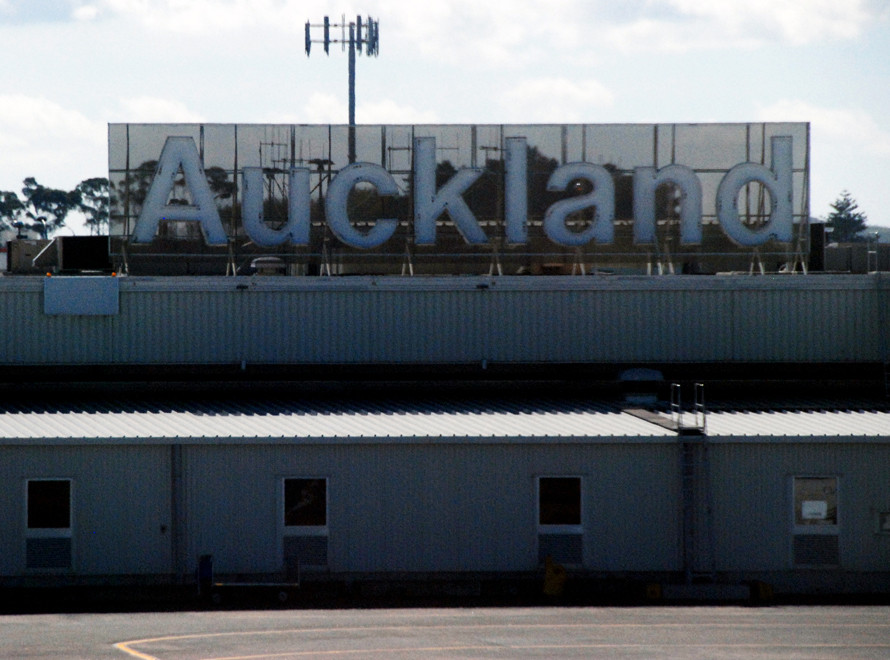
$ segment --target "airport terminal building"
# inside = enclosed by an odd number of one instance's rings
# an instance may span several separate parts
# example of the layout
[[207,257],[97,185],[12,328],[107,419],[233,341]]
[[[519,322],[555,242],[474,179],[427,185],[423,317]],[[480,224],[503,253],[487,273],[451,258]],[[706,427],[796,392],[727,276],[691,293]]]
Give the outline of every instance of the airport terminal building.
[[0,586],[190,583],[203,556],[224,579],[252,582],[523,578],[540,575],[548,557],[579,579],[618,579],[669,584],[766,582],[780,593],[886,593],[890,588],[890,329],[890,283],[879,269],[860,275],[827,271],[819,261],[822,238],[808,226],[809,129],[806,124],[713,125],[381,126],[111,125],[108,166],[114,193],[111,232],[100,248],[29,241],[10,246],[8,272],[0,279],[2,396],[0,405]]

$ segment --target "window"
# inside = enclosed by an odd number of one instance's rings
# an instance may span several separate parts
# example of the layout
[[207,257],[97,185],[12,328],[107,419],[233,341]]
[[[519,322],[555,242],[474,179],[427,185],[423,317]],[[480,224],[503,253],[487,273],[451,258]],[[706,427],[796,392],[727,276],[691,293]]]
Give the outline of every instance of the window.
[[542,477],[539,481],[539,525],[581,525],[581,478],[573,477],[566,478],[560,477]]
[[837,494],[837,479],[833,477],[794,477],[794,504],[795,526],[806,526],[804,527],[838,525]]
[[28,482],[27,513],[27,529],[70,529],[70,480],[32,480]]
[[71,481],[67,479],[33,479],[26,482],[26,567],[30,569],[66,569],[71,567],[72,556],[71,545]]
[[284,480],[284,527],[318,527],[327,525],[327,484],[326,479],[320,478],[313,479],[297,478],[289,478]]
[[833,476],[797,476],[792,478],[793,520],[792,549],[794,565],[804,567],[835,567],[840,564],[839,539],[838,478]]
[[307,568],[326,568],[328,563],[328,491],[326,478],[304,478],[284,478],[283,483],[283,555],[285,571],[292,577],[298,576],[300,570]]
[[543,564],[547,557],[560,564],[579,566],[583,563],[582,492],[580,477],[538,477],[538,564]]

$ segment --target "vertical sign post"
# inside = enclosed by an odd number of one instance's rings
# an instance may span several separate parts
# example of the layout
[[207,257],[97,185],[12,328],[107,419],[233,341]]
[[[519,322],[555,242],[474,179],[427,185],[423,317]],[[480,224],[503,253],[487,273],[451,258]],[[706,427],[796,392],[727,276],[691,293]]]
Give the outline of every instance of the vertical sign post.
[[[349,47],[348,69],[349,138],[348,153],[349,163],[354,163],[356,159],[355,138],[355,81],[356,49],[360,55],[364,46],[366,55],[377,56],[379,51],[379,21],[370,17],[364,20],[359,15],[354,22],[347,23],[344,16],[340,24],[330,22],[329,17],[325,16],[322,24],[311,24],[308,20],[305,25],[305,50],[308,58],[310,54],[312,43],[322,43],[326,54],[329,54],[329,47],[331,43],[341,43]],[[344,36],[340,39],[331,39],[330,34],[330,27],[341,28]],[[312,29],[323,28],[323,38],[319,40],[312,38]],[[348,38],[345,36],[348,29]]]

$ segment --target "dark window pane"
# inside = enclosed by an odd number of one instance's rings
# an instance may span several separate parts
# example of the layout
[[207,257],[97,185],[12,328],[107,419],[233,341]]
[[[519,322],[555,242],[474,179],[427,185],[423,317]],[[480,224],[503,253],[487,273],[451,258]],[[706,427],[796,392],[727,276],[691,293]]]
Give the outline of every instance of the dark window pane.
[[326,526],[326,479],[285,479],[284,488],[284,526]]
[[547,477],[539,479],[539,525],[581,525],[581,479],[576,477],[566,478]]
[[65,480],[28,481],[27,524],[29,529],[61,528],[70,528],[70,482]]

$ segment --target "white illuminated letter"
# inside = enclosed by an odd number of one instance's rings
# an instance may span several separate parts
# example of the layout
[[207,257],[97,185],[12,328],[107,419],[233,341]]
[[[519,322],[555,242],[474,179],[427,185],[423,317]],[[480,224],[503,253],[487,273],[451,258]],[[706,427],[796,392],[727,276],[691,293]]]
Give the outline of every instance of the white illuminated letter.
[[[793,222],[792,213],[792,138],[788,136],[771,137],[771,169],[756,163],[741,163],[730,169],[719,184],[716,203],[718,219],[727,235],[738,244],[744,246],[758,246],[772,239],[789,243],[792,239]],[[738,206],[738,195],[742,187],[751,182],[759,182],[770,192],[771,206],[768,222],[760,229],[754,230],[744,225],[739,219]]]
[[369,183],[375,186],[379,195],[397,195],[399,191],[395,179],[382,167],[375,164],[358,162],[350,164],[338,173],[331,183],[325,197],[325,208],[328,225],[339,239],[350,246],[367,249],[379,246],[390,238],[396,230],[398,222],[396,219],[378,219],[375,225],[366,233],[361,233],[351,225],[348,217],[347,204],[349,194],[357,183]]
[[256,167],[245,167],[242,172],[243,190],[242,215],[245,232],[255,245],[263,247],[274,247],[288,241],[296,245],[308,245],[310,229],[310,170],[303,168],[292,168],[289,173],[288,206],[288,220],[285,226],[276,230],[265,224],[263,216],[263,169]]
[[[594,189],[589,193],[561,200],[555,203],[547,209],[544,219],[544,231],[549,238],[558,244],[566,246],[581,246],[594,239],[599,243],[612,243],[614,234],[614,184],[611,174],[601,166],[588,163],[571,163],[557,168],[550,176],[547,185],[548,191],[563,191],[573,181],[581,179],[592,184]],[[587,228],[579,232],[570,230],[566,225],[566,220],[569,215],[596,206],[595,217]]]
[[434,245],[436,237],[436,219],[446,210],[467,243],[472,244],[486,243],[488,239],[461,195],[483,174],[481,169],[461,169],[440,189],[436,192],[436,139],[428,136],[414,139],[414,201],[415,209],[414,220],[415,242],[419,245]]
[[[163,220],[199,222],[206,242],[211,245],[226,245],[227,240],[211,190],[205,176],[194,140],[190,137],[168,137],[162,150],[156,171],[131,238],[134,243],[151,243],[156,235],[159,222]],[[174,187],[179,170],[183,172],[185,183],[194,205],[168,205],[167,201]]]
[[505,163],[506,169],[505,180],[505,230],[507,242],[515,244],[525,244],[528,240],[527,221],[528,205],[527,182],[527,150],[526,139],[522,137],[515,137],[505,139]]
[[685,166],[673,164],[657,170],[652,167],[638,167],[634,169],[633,192],[634,243],[655,243],[656,210],[655,205],[657,188],[664,184],[673,184],[681,190],[680,205],[680,225],[681,231],[680,242],[684,244],[699,244],[702,240],[701,216],[702,212],[702,196],[701,183],[693,170]]

